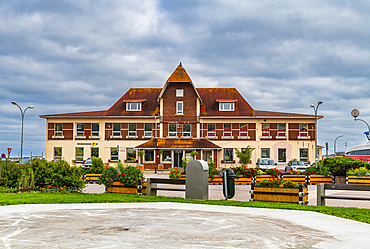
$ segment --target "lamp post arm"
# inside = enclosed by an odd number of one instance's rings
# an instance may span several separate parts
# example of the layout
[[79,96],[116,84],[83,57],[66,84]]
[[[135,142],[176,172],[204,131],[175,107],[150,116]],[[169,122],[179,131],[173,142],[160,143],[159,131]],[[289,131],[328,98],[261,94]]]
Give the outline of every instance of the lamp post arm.
[[369,133],[370,135],[370,126],[369,125],[365,120],[359,119],[355,117],[355,119],[353,120],[357,121],[358,120],[362,121],[367,125]]

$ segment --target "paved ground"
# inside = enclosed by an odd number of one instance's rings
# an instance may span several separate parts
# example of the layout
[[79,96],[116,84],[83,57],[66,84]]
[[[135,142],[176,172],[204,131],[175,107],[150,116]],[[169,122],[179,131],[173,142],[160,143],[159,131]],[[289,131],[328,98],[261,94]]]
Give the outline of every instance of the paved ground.
[[76,204],[54,205],[21,205],[0,207],[0,248],[16,248],[336,248],[368,248],[368,243],[370,239],[370,225],[353,221],[306,211],[278,210],[172,203],[118,203],[114,204]]

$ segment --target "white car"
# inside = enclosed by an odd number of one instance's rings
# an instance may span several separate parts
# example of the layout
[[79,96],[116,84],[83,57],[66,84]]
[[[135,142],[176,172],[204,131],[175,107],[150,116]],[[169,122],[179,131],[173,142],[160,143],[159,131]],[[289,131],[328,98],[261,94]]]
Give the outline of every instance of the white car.
[[303,164],[305,163],[301,161],[289,161],[286,167],[285,166],[285,170],[286,172],[291,170],[296,171],[305,171],[305,170],[307,166],[307,165]]
[[268,169],[276,169],[277,162],[276,164],[273,159],[267,158],[259,158],[256,164],[258,169],[263,170],[261,171],[266,171]]

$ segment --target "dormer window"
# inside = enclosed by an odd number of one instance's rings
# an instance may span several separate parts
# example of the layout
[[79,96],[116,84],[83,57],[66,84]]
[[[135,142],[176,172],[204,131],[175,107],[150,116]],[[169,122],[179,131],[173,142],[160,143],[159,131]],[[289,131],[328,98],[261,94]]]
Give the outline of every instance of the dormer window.
[[215,101],[219,103],[219,111],[234,111],[235,109],[235,102],[238,100],[234,99],[218,99]]
[[176,89],[176,97],[183,97],[184,95],[184,93],[183,89]]
[[141,111],[141,102],[127,102],[126,105],[126,111]]

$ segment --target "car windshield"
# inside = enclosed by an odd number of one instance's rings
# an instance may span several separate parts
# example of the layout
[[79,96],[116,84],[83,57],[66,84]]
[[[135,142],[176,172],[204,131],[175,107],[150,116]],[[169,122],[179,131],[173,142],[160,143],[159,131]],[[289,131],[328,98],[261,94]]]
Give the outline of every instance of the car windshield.
[[292,161],[292,165],[297,165],[302,166],[306,165],[301,161]]
[[274,165],[274,161],[271,159],[260,159],[260,165]]
[[91,164],[92,160],[91,159],[87,159],[85,162],[85,164]]

